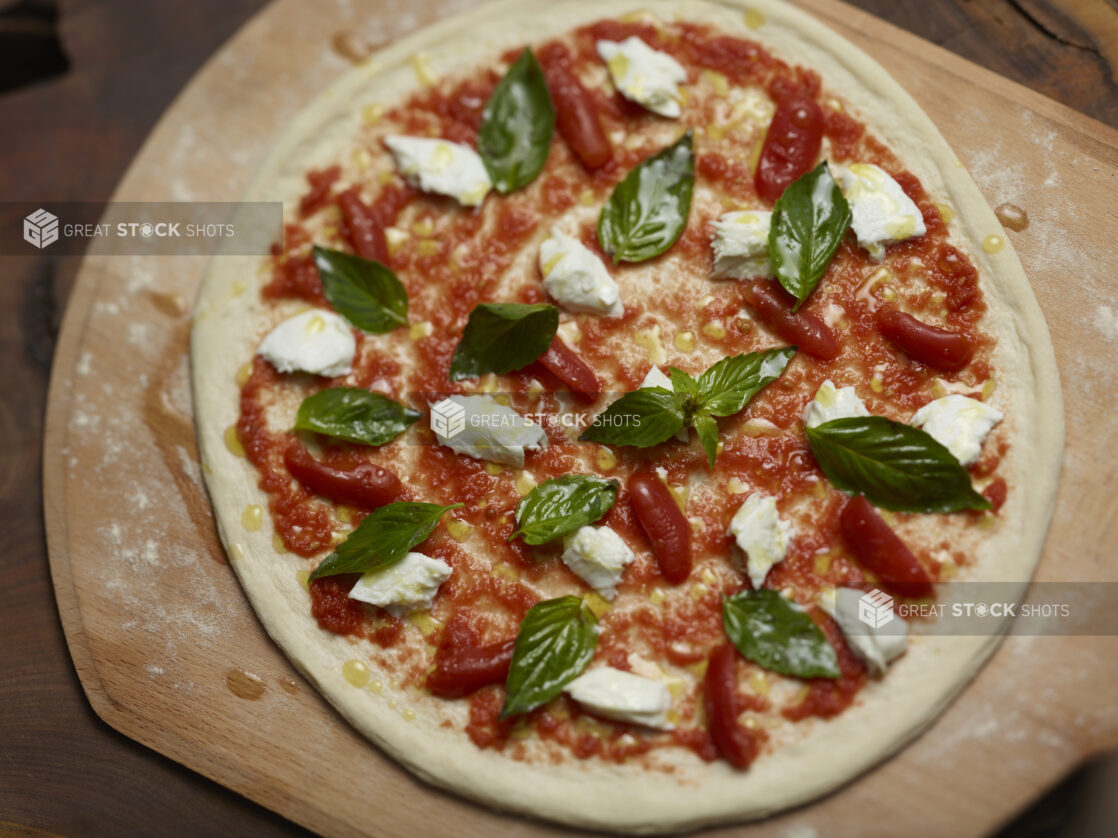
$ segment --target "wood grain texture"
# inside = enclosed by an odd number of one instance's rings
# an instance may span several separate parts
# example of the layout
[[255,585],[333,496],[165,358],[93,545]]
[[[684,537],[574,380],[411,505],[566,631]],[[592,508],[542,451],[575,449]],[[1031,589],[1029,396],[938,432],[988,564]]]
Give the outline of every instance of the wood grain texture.
[[[0,689],[0,819],[63,834],[283,834],[294,827],[109,730],[92,716],[73,675],[51,602],[36,493],[27,491],[37,481],[40,413],[50,354],[77,261],[47,258],[8,260],[0,305],[14,316],[0,321],[0,344],[9,360],[0,373],[0,426],[5,468],[0,473],[0,515],[9,537],[0,560],[8,584],[0,592],[0,628],[7,640],[0,655],[5,674]],[[63,6],[64,36],[75,62],[74,75],[0,98],[0,123],[6,127],[0,183],[10,197],[105,198],[159,111],[198,64],[258,2],[196,4],[190,17],[151,4],[75,2]],[[1110,3],[980,4],[964,2],[913,4],[861,2],[953,50],[1117,125],[1118,101],[1113,88],[1114,9]],[[1101,148],[1088,124],[1036,97],[1029,101],[1074,171],[1073,188],[1083,188],[1113,168],[1113,155]],[[1042,787],[1032,780],[1018,800],[991,801],[992,790],[979,788],[973,806],[993,808],[974,824],[993,824]],[[1089,327],[1095,306],[1081,298],[1063,301],[1052,291],[1040,298],[1046,311],[1056,305],[1070,324],[1079,304]],[[1047,27],[1074,25],[1051,36],[1012,23],[1025,7]],[[1076,272],[1076,264],[1067,258],[1040,265],[1045,280]],[[230,783],[261,800],[252,775],[240,774]],[[1063,370],[1078,369],[1074,348],[1057,345]],[[997,180],[987,171],[996,194],[1021,192],[1009,179]],[[307,31],[332,38],[338,32],[313,20]],[[1105,518],[1096,518],[1092,537],[1112,536]],[[873,23],[842,14],[842,21],[869,33]],[[984,78],[982,82],[1017,101],[1001,80]],[[1049,224],[1076,224],[1075,214],[1048,216]],[[351,21],[349,27],[380,35],[367,19]],[[267,673],[272,694],[281,692],[279,673]],[[1024,51],[1022,37],[1043,39]],[[967,80],[967,69],[960,63],[954,72]],[[998,14],[987,14],[977,6],[998,7]],[[1061,13],[1043,18],[1041,6]],[[940,799],[947,810],[958,802]],[[143,725],[128,732],[144,735]]]

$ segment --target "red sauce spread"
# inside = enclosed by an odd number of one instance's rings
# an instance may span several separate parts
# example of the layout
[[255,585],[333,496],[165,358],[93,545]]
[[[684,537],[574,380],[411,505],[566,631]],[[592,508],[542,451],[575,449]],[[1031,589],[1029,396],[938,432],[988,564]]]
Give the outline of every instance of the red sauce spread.
[[[662,468],[669,486],[686,487],[702,474],[710,491],[694,492],[687,501],[697,567],[717,567],[713,577],[694,571],[678,597],[659,596],[666,585],[624,489],[604,519],[638,554],[618,590],[639,593],[644,604],[601,610],[597,660],[629,670],[631,653],[677,667],[699,668],[724,637],[721,598],[750,585],[737,565],[726,525],[744,497],[734,483],[775,496],[782,511],[810,502],[813,525],[798,528],[787,556],[765,580],[809,606],[822,585],[863,586],[872,581],[842,547],[839,514],[846,498],[825,481],[802,432],[802,411],[823,380],[858,381],[869,412],[903,419],[928,401],[937,377],[979,391],[989,376],[993,339],[982,330],[985,307],[974,264],[951,244],[939,211],[916,177],[807,70],[783,63],[755,42],[720,35],[701,25],[603,21],[533,48],[546,73],[587,78],[600,64],[595,43],[637,35],[687,68],[691,98],[676,126],[695,129],[696,186],[721,194],[724,208],[759,208],[750,161],[764,126],[727,125],[721,93],[697,90],[712,78],[732,87],[757,87],[775,101],[791,95],[813,97],[824,113],[824,154],[832,163],[874,162],[896,179],[923,214],[927,234],[890,246],[884,263],[891,281],[871,282],[876,266],[849,232],[804,310],[830,321],[842,347],[836,359],[822,362],[799,353],[781,378],[754,398],[742,415],[721,426],[722,448],[710,472],[699,445],[671,442],[646,450],[573,443],[560,429],[548,426],[549,448],[527,454],[526,469],[536,482],[586,468],[579,456],[598,451],[595,472],[621,481],[642,465]],[[449,382],[447,370],[469,312],[483,300],[547,301],[534,260],[519,258],[556,220],[581,204],[600,206],[618,180],[659,146],[623,141],[665,124],[605,86],[584,85],[613,148],[608,162],[588,172],[557,134],[546,167],[531,186],[504,197],[492,192],[480,212],[411,188],[395,176],[348,183],[338,166],[309,173],[299,215],[274,251],[265,299],[327,305],[308,248],[312,240],[381,260],[396,272],[409,294],[409,320],[430,323],[429,332],[413,336],[411,358],[395,357],[378,336],[359,335],[354,375],[334,381],[289,381],[258,357],[242,389],[238,435],[267,492],[272,519],[286,549],[306,557],[323,557],[364,514],[348,509],[342,521],[332,503],[312,495],[287,473],[282,456],[294,433],[269,429],[265,413],[279,397],[339,385],[373,388],[405,402],[411,394],[477,393],[478,381]],[[453,566],[430,614],[438,626],[461,614],[480,643],[500,642],[514,636],[520,619],[541,597],[536,584],[561,582],[569,592],[589,589],[559,561],[560,543],[533,548],[510,538],[519,492],[515,470],[495,468],[437,445],[423,420],[411,429],[405,499],[464,504],[452,516],[470,531],[460,543],[442,526],[418,549]],[[775,345],[747,312],[739,282],[709,280],[712,264],[708,225],[723,211],[708,202],[694,205],[687,228],[665,259],[694,279],[687,287],[644,298],[624,293],[626,281],[649,266],[610,266],[627,304],[622,317],[578,316],[581,337],[574,350],[612,392],[636,388],[651,364],[618,362],[617,345],[658,322],[711,339],[723,357]],[[576,756],[625,761],[664,747],[685,747],[707,760],[718,756],[701,718],[701,676],[675,701],[676,731],[657,733],[595,720],[565,696],[517,720],[499,721],[503,687],[486,686],[469,698],[468,734],[479,747],[509,748],[524,728]],[[481,112],[500,74],[489,68],[421,91],[382,117],[395,133],[442,137],[475,146]],[[355,577],[334,577],[310,584],[313,613],[323,630],[372,640],[409,685],[421,687],[430,657],[402,666],[389,653],[406,642],[410,626],[347,597]],[[832,619],[811,610],[837,653],[842,677],[807,681],[797,699],[783,707],[742,686],[742,707],[794,720],[834,716],[852,703],[868,677]],[[878,333],[873,313],[885,299],[923,320],[964,335],[978,348],[966,369],[947,375],[906,359]],[[515,409],[557,413],[559,381],[538,364],[498,379]],[[321,461],[342,467],[368,462],[398,470],[402,441],[374,448],[322,441]],[[971,468],[996,508],[1004,504],[1008,486],[996,472],[1005,445]],[[583,224],[581,241],[603,257],[592,224]],[[407,245],[395,247],[385,231],[400,225],[410,233]],[[930,548],[912,545],[933,575],[939,568]],[[324,230],[309,225],[315,217],[332,221]],[[590,417],[602,408],[576,405]],[[368,153],[388,156],[376,141]],[[429,656],[439,635],[426,637]]]

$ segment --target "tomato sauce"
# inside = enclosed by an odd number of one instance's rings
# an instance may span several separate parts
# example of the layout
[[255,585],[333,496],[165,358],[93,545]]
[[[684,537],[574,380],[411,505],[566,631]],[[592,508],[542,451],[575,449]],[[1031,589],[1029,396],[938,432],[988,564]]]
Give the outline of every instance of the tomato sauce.
[[[785,560],[772,569],[766,586],[791,590],[806,607],[823,585],[863,586],[868,578],[843,549],[839,515],[846,498],[827,483],[799,430],[804,406],[823,379],[856,377],[870,383],[869,410],[903,420],[926,401],[937,376],[979,390],[989,374],[993,339],[981,329],[986,309],[974,264],[949,242],[946,223],[916,177],[823,87],[817,74],[776,59],[757,43],[715,33],[701,25],[602,21],[533,48],[547,75],[584,78],[601,63],[594,44],[636,35],[681,62],[691,84],[716,73],[730,85],[758,87],[775,100],[809,96],[823,111],[824,156],[835,163],[874,162],[894,177],[923,213],[928,234],[890,247],[885,262],[873,264],[848,231],[821,283],[802,309],[830,322],[841,348],[832,361],[797,355],[781,378],[754,398],[742,417],[720,420],[722,448],[711,471],[699,446],[669,442],[650,450],[616,449],[597,471],[620,481],[617,503],[601,522],[613,528],[637,554],[619,590],[647,597],[647,603],[602,611],[598,660],[628,670],[630,652],[679,667],[699,667],[724,639],[721,598],[751,584],[728,560],[734,551],[726,526],[743,497],[730,488],[736,482],[775,496],[783,513],[802,503],[812,504],[812,528],[799,528]],[[409,319],[432,327],[412,341],[414,358],[406,361],[380,349],[377,337],[358,335],[360,363],[348,385],[374,388],[425,409],[433,394],[477,392],[477,381],[451,382],[446,375],[466,318],[479,302],[506,298],[496,292],[522,269],[521,255],[556,219],[581,204],[601,205],[616,182],[650,153],[646,146],[615,142],[652,124],[648,113],[605,86],[584,89],[612,146],[608,160],[590,171],[558,136],[535,184],[508,196],[491,195],[480,210],[463,209],[449,199],[418,193],[395,177],[341,190],[336,167],[309,173],[302,215],[338,205],[338,248],[361,251],[360,235],[397,274],[409,294]],[[539,597],[537,583],[562,581],[571,591],[586,587],[560,563],[561,544],[530,547],[511,537],[520,492],[515,469],[496,468],[439,446],[423,420],[408,432],[414,475],[400,474],[408,499],[464,504],[451,515],[470,530],[459,542],[442,526],[419,548],[454,568],[431,612],[439,625],[469,614],[469,630],[482,644],[506,641]],[[712,317],[725,325],[720,347],[726,356],[773,345],[749,319],[738,282],[710,282],[709,212],[694,208],[686,230],[670,253],[699,286],[649,299],[628,299],[621,318],[579,317],[581,340],[570,348],[604,381],[624,390],[636,387],[651,366],[619,364],[612,346],[662,319],[696,332]],[[498,720],[504,687],[486,686],[470,696],[467,733],[478,747],[506,748],[524,727],[576,757],[624,762],[660,747],[685,747],[709,761],[719,755],[701,718],[701,676],[693,690],[674,703],[682,721],[672,733],[625,736],[629,726],[596,721],[564,697],[518,720]],[[267,493],[274,524],[287,549],[307,558],[324,555],[363,514],[355,511],[341,524],[331,504],[309,493],[286,473],[282,455],[294,434],[269,431],[264,416],[275,395],[291,385],[258,357],[242,390],[237,434]],[[671,486],[686,486],[706,474],[710,491],[693,493],[687,504],[695,561],[718,557],[726,567],[712,581],[693,572],[683,587],[689,595],[657,602],[656,590],[668,587],[624,486],[636,468],[662,467]],[[426,88],[383,117],[398,133],[438,136],[475,146],[481,114],[499,76],[489,68],[452,83]],[[755,137],[736,129],[719,138],[703,133],[717,118],[715,97],[693,100],[677,124],[695,129],[696,185],[716,191],[741,206],[760,206],[748,154]],[[977,348],[972,362],[958,373],[942,373],[906,360],[879,332],[874,314],[884,302],[898,302],[915,317],[965,336]],[[353,577],[321,579],[310,586],[313,615],[327,631],[369,639],[388,650],[405,642],[407,626],[346,597]],[[868,676],[834,622],[816,609],[811,611],[838,655],[841,678],[808,680],[801,698],[778,711],[789,721],[837,715],[854,701]],[[286,227],[284,244],[275,246],[265,299],[327,304],[308,249],[312,234],[302,220]],[[538,363],[500,378],[500,389],[521,411],[557,412],[561,402],[551,393],[561,382]],[[584,468],[578,454],[588,449],[549,425],[549,447],[526,456],[526,469],[537,482]],[[401,441],[370,449],[323,441],[322,462],[349,467],[368,461],[391,469]],[[1005,448],[972,468],[996,508],[1006,501],[1007,483],[995,473]],[[512,298],[522,302],[546,302],[533,257]],[[399,225],[409,226],[422,245],[393,248],[384,232]],[[591,222],[579,231],[582,242],[604,258]],[[742,692],[743,709],[770,710],[763,696]],[[410,669],[404,681],[421,687],[425,662]],[[773,432],[742,427],[745,418],[771,423]],[[610,266],[620,285],[635,268]],[[916,551],[928,568],[938,567],[926,551]],[[708,296],[700,313],[695,299]]]

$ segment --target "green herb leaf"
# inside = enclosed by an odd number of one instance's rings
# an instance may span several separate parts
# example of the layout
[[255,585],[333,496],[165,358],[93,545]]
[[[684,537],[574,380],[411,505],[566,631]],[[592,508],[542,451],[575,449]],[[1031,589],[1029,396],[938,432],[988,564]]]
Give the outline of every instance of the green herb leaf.
[[637,389],[626,394],[609,405],[580,436],[580,441],[592,441],[617,445],[628,445],[644,448],[664,442],[685,426],[685,413],[679,399],[672,391],[659,387]]
[[781,375],[796,352],[796,347],[782,347],[764,351],[727,357],[707,369],[697,381],[700,393],[698,405],[706,412],[713,416],[728,416],[739,412],[762,389]]
[[392,440],[423,415],[381,394],[357,388],[328,388],[305,399],[299,407],[295,421],[295,429],[303,431],[310,431],[360,444],[382,445]]
[[408,299],[404,287],[392,271],[377,261],[318,246],[313,249],[314,261],[320,275],[325,296],[335,310],[358,328],[370,333],[383,333],[407,324]]
[[483,303],[476,306],[470,315],[461,340],[452,359],[449,374],[451,381],[473,377],[490,372],[501,374],[519,369],[534,361],[547,350],[556,332],[558,324],[558,308],[545,304]]
[[592,612],[578,596],[568,595],[538,603],[530,609],[521,623],[515,644],[506,683],[506,696],[500,715],[502,719],[531,711],[560,694],[565,686],[581,674],[592,658],[597,641],[597,622]]
[[828,479],[838,488],[851,494],[862,494],[876,506],[896,511],[945,513],[968,509],[991,509],[990,501],[974,490],[968,472],[946,448],[924,431],[881,417],[871,416],[833,420],[805,430],[812,452]]
[[767,669],[781,674],[804,678],[839,678],[840,674],[836,653],[821,630],[804,611],[774,589],[743,590],[723,599],[723,623],[726,634],[744,657]]
[[615,188],[601,213],[597,230],[599,242],[614,261],[641,262],[665,252],[680,236],[686,224],[690,208],[694,180],[691,130],[688,130],[676,143],[644,161],[630,172]]
[[530,49],[525,49],[496,87],[485,108],[478,136],[478,149],[495,188],[503,195],[529,184],[539,173],[547,160],[555,121],[555,115],[543,72]]
[[699,398],[700,389],[697,381],[684,371],[674,367],[669,367],[669,377],[672,383],[673,391],[686,405],[692,403]]
[[718,428],[716,420],[707,412],[699,412],[693,417],[692,424],[696,431],[700,442],[708,458],[709,467],[713,468],[716,459],[718,440]]
[[532,489],[519,503],[516,513],[518,528],[509,539],[520,536],[528,545],[540,545],[599,520],[615,504],[619,481],[587,475],[565,475],[544,482]]
[[852,214],[847,201],[824,162],[789,185],[774,206],[769,236],[769,251],[772,264],[781,285],[797,299],[795,310],[804,302],[818,284],[851,222]]
[[310,576],[311,581],[322,577],[345,573],[363,573],[389,566],[400,560],[407,552],[430,536],[442,515],[447,511],[463,505],[459,503],[447,506],[428,503],[394,502],[378,508],[365,518],[333,552],[323,560]]

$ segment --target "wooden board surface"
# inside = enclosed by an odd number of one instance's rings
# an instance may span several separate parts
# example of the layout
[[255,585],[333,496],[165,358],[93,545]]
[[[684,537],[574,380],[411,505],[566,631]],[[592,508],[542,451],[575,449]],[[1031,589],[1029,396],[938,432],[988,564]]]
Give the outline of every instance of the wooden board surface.
[[[201,259],[93,258],[81,267],[55,359],[44,466],[49,546],[55,587],[74,663],[95,711],[117,729],[309,827],[334,834],[408,834],[420,823],[481,835],[499,825],[518,835],[557,830],[490,813],[425,787],[387,761],[347,728],[296,674],[260,630],[223,558],[200,484],[190,419],[186,343],[189,304],[205,264]],[[1115,580],[1106,548],[1116,534],[1115,479],[1095,452],[1112,450],[1118,427],[1104,419],[1115,409],[1118,371],[1106,360],[1118,343],[1118,300],[1106,283],[1118,268],[1108,237],[1117,220],[1110,196],[1118,184],[1118,133],[834,2],[811,1],[802,4],[886,65],[930,113],[994,206],[1007,201],[1027,209],[1030,227],[1010,235],[1021,256],[1051,328],[1064,383],[1069,441],[1057,515],[1040,573],[1046,579]],[[1118,649],[1115,638],[1012,638],[930,732],[895,758],[828,799],[742,832],[779,835],[795,827],[874,834],[862,815],[873,810],[885,835],[907,826],[921,834],[977,834],[989,830],[1088,754],[1118,742],[1118,715],[1108,701],[1117,686],[1113,668],[1098,666]],[[209,63],[161,121],[121,185],[117,200],[235,198],[274,130],[347,66],[329,46],[334,33],[348,23],[387,40],[433,18],[435,4],[376,4],[384,28],[368,26],[373,3],[338,4],[338,8],[281,2],[256,19]],[[339,764],[360,784],[321,782]],[[288,45],[299,43],[309,60],[295,68],[286,59]]]

